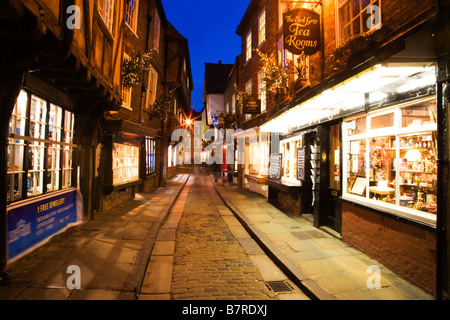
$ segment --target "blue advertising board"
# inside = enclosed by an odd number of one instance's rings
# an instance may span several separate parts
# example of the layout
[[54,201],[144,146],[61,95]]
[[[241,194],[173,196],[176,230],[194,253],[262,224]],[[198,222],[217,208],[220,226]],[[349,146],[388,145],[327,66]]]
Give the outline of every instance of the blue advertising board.
[[77,190],[73,189],[64,192],[60,192],[41,198],[14,205],[8,208],[7,216],[8,234],[8,259],[12,259],[25,252],[71,224],[76,223],[78,219],[77,216]]

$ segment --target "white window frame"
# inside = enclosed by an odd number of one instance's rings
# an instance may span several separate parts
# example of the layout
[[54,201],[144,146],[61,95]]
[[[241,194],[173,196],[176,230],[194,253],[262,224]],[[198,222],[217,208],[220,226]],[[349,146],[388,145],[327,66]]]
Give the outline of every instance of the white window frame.
[[231,113],[234,114],[236,113],[236,96],[237,95],[233,94],[232,99],[231,109]]
[[151,106],[155,103],[156,99],[157,92],[158,78],[158,74],[154,68],[150,68],[148,76],[147,92],[146,105],[146,106],[149,110]]
[[261,46],[264,41],[265,41],[266,37],[266,8],[264,7],[258,18],[258,46]]
[[[248,96],[251,96],[252,94],[252,89],[253,91],[252,84],[252,80],[249,80],[245,85],[245,91]],[[245,114],[244,117],[244,121],[250,120],[251,116],[250,114]]]
[[[365,14],[370,6],[376,5],[379,7],[379,11],[380,15],[378,24],[372,24],[372,20],[370,20],[371,24],[371,28],[366,32],[370,33],[382,27],[382,0],[370,0],[370,4],[363,8],[362,7],[362,0],[336,0],[336,36],[337,40],[336,45],[338,46],[346,41],[346,39],[344,36],[344,28],[346,25],[353,24],[351,23],[359,18],[359,24],[360,32],[351,32],[350,37],[364,32],[363,30],[368,28],[365,27],[368,21],[369,20],[364,20],[364,12]],[[358,14],[350,19],[345,26],[342,20],[341,10],[351,1],[359,1],[360,9]]]
[[[138,14],[139,10],[139,0],[128,0],[127,2],[126,0],[125,18],[125,22],[128,27],[136,34],[137,30]],[[133,7],[133,3],[134,1],[134,5]]]
[[[283,154],[282,159],[282,167],[284,168],[287,161],[289,161],[289,173],[290,174],[286,175],[286,170],[283,170],[283,174],[281,178],[283,182],[284,181],[298,185],[301,185],[301,182],[297,178],[297,170],[295,170],[295,166],[297,163],[297,150],[294,145],[298,144],[298,147],[303,147],[303,135],[297,136],[280,141],[280,152]],[[289,153],[288,157],[286,156],[285,147],[283,147],[289,144]]]
[[113,29],[114,9],[115,1],[113,0],[99,0],[98,3],[98,9],[99,13],[102,18],[105,25],[111,34]]
[[246,64],[252,57],[252,30],[250,30],[247,35],[246,38]]
[[158,54],[159,52],[160,44],[161,22],[160,17],[156,8],[155,9],[154,26],[154,30],[153,45],[157,52]]
[[[132,110],[131,106],[132,88],[133,87],[128,87],[130,88],[123,88],[122,93],[122,107],[129,110]],[[130,60],[130,58],[125,52],[123,55],[123,61],[125,62],[129,60]]]
[[261,103],[261,113],[266,112],[267,106],[267,96],[266,81],[263,80],[265,76],[263,71],[261,69],[258,73],[258,82],[259,96]]

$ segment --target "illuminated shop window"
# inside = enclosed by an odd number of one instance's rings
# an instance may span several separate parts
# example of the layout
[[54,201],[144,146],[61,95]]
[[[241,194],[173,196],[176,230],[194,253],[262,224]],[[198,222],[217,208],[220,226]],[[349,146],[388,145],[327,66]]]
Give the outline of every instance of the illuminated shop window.
[[395,209],[397,212],[409,214],[414,218],[433,218],[437,210],[437,182],[436,105],[435,99],[429,99],[395,107],[358,117],[351,118],[343,123],[344,180],[343,190],[345,195],[352,199],[359,199],[378,206]]
[[39,97],[22,90],[19,95],[10,119],[7,158],[7,187],[7,200],[10,202],[66,188],[72,187],[72,174],[73,166],[72,161],[74,146],[73,142],[74,136],[74,114]]
[[139,147],[124,144],[114,143],[113,150],[113,184],[116,185],[122,184],[139,180]]
[[156,172],[156,142],[153,138],[146,137],[145,144],[145,148],[146,148],[145,152],[146,158],[145,157],[146,171],[146,175],[149,175],[155,172]]
[[297,184],[301,184],[297,178],[297,149],[302,147],[302,136],[298,136],[293,138],[281,141],[280,142],[280,148],[282,155],[282,180],[288,182]]

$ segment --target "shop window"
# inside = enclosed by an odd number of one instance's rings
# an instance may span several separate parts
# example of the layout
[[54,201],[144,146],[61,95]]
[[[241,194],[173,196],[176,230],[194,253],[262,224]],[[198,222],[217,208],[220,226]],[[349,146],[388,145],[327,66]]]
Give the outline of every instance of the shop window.
[[329,180],[329,185],[331,189],[337,190],[341,190],[340,176],[341,172],[340,165],[340,126],[341,125],[337,124],[330,127],[329,142],[330,140],[330,163],[329,170],[330,168],[329,176],[330,182]]
[[63,165],[62,186],[64,188],[70,187],[72,184],[73,159],[73,147],[72,147],[74,136],[74,114],[65,110],[64,123],[64,134],[65,132],[64,139],[65,145],[63,145],[63,153],[62,157],[63,157],[62,161]]
[[19,95],[11,116],[9,128],[9,137],[7,156],[8,165],[7,192],[7,198],[8,202],[19,200],[72,186],[72,165],[73,141],[74,133],[73,128],[74,116],[71,112],[27,92],[22,90]]
[[297,149],[302,147],[302,137],[298,137],[285,141],[280,142],[280,148],[282,155],[282,180],[293,183],[299,184],[299,180],[297,178]]
[[145,152],[146,156],[145,161],[146,169],[146,175],[148,175],[152,174],[156,172],[156,142],[154,139],[147,137],[145,140],[145,145],[146,149]]
[[173,150],[171,149],[173,149],[172,145],[169,145],[168,150],[168,167],[172,167],[172,166],[173,158],[172,160],[173,154]]
[[[344,42],[351,37],[356,35],[376,29],[381,27],[381,15],[380,11],[381,5],[381,0],[337,0],[338,4],[338,13],[339,17],[338,19],[339,27],[338,25],[340,43]],[[377,10],[370,10],[372,5]]]
[[257,175],[258,173],[258,166],[259,160],[258,162],[259,156],[259,143],[257,142],[253,143],[250,143],[249,146],[249,163],[248,170],[249,174],[253,174]]
[[113,150],[113,184],[117,185],[139,180],[139,147],[128,145],[114,143]]
[[437,209],[437,181],[436,116],[436,100],[431,99],[418,102],[412,102],[405,106],[394,107],[386,112],[369,113],[367,117],[357,117],[344,122],[343,138],[344,148],[344,194],[348,199],[355,200],[359,199],[371,204],[392,209],[391,212],[423,221],[435,221]]

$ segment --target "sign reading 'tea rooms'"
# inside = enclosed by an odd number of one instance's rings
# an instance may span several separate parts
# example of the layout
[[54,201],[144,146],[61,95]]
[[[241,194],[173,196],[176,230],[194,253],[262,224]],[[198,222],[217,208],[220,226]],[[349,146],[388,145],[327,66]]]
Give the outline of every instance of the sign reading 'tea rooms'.
[[301,54],[303,51],[305,55],[312,55],[321,49],[320,17],[320,15],[312,10],[304,9],[294,9],[288,11],[283,14],[284,49],[294,54]]

